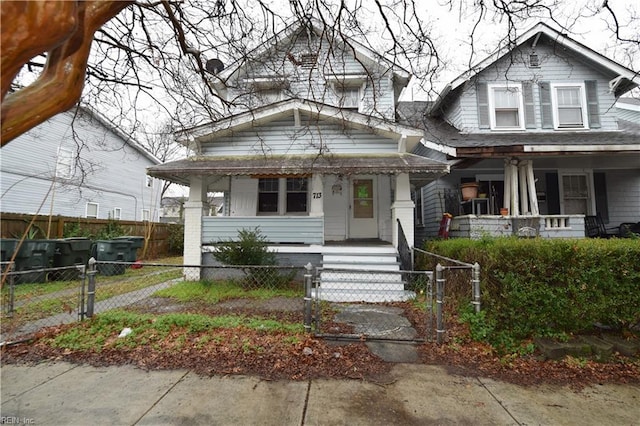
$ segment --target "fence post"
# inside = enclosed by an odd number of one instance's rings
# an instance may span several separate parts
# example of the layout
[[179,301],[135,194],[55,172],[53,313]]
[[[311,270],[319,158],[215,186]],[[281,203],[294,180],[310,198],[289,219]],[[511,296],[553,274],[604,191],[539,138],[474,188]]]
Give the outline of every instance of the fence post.
[[444,268],[439,262],[436,266],[436,340],[437,344],[443,343],[445,330],[444,329],[443,315],[444,293],[445,280],[444,275]]
[[92,256],[88,262],[89,269],[87,273],[88,279],[87,303],[86,310],[86,315],[89,319],[94,315],[95,292],[95,278],[97,273],[96,262],[97,262]]
[[15,262],[9,262],[6,266],[6,270],[1,272],[4,274],[7,274],[7,283],[9,287],[7,305],[7,310],[6,312],[7,316],[11,317],[14,311],[15,295],[15,277],[12,272],[15,266]]
[[312,266],[310,262],[305,266],[306,272],[304,278],[305,295],[304,298],[304,307],[305,311],[304,318],[304,325],[305,331],[309,333],[311,332],[312,316]]
[[76,265],[80,272],[81,286],[81,291],[79,299],[79,304],[78,313],[79,321],[83,321],[85,314],[85,289],[87,278],[87,269],[86,265]]
[[476,262],[472,267],[472,277],[473,299],[472,303],[475,307],[475,312],[479,313],[481,309],[481,304],[480,281],[480,265]]

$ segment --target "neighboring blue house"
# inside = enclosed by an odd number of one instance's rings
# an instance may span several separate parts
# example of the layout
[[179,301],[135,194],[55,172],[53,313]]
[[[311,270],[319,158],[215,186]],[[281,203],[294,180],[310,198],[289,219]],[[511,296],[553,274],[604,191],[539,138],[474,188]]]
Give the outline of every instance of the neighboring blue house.
[[[413,110],[413,123],[426,129],[422,154],[449,162],[453,171],[418,190],[416,197],[422,206],[418,208],[418,239],[436,237],[443,214],[447,212],[454,214],[450,235],[475,238],[485,235],[538,235],[546,237],[585,237],[584,217],[599,215],[610,228],[621,224],[640,222],[640,121],[633,122],[632,114],[639,110],[637,102],[627,103],[620,96],[637,87],[640,79],[637,74],[544,24],[539,24],[522,35],[510,49],[503,49],[481,62],[446,86],[435,103],[429,106],[428,114],[420,115]],[[461,197],[461,186],[478,183],[478,194],[467,201]],[[508,216],[500,216],[500,208],[508,209]]]
[[1,196],[0,200],[2,213],[15,213],[70,216],[88,218],[157,221],[160,210],[160,198],[161,182],[146,174],[146,168],[161,163],[129,136],[116,128],[103,117],[87,108],[80,107],[57,115],[4,146],[0,152],[1,158],[0,176]]

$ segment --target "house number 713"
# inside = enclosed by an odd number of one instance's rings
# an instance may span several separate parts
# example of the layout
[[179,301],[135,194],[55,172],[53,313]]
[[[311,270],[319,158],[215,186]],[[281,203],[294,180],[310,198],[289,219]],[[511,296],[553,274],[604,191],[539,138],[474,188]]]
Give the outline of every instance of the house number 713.
[[312,195],[313,199],[318,199],[322,198],[322,192],[313,192]]

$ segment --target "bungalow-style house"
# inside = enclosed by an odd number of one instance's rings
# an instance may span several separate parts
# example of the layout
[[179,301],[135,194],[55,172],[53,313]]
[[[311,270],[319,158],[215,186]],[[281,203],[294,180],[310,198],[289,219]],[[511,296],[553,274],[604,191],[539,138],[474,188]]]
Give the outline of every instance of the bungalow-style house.
[[[333,36],[332,29],[310,21],[275,36],[272,43],[251,53],[248,57],[216,74],[212,84],[221,96],[235,106],[229,117],[184,131],[178,138],[196,153],[193,157],[149,168],[150,175],[190,186],[189,198],[185,205],[185,265],[209,264],[215,243],[236,237],[239,230],[259,228],[283,263],[366,268],[383,267],[386,261],[397,270],[398,246],[413,246],[414,226],[413,190],[448,172],[448,165],[413,153],[423,137],[424,130],[396,123],[396,107],[400,94],[411,77],[406,70],[353,40]],[[208,192],[224,192],[224,216],[207,216],[205,203]],[[199,273],[193,268],[186,273],[197,279]]]
[[[521,35],[513,45],[500,50],[448,84],[422,118],[422,126],[425,130],[424,155],[448,161],[452,172],[428,184],[417,192],[418,239],[435,237],[442,232],[440,225],[444,213],[453,214],[449,230],[450,236],[479,238],[484,235],[509,235],[580,238],[585,236],[585,216],[599,216],[607,228],[618,228],[621,224],[640,222],[640,123],[614,107],[620,96],[637,87],[640,80],[638,74],[599,54],[541,22]],[[633,101],[627,109],[638,108]]]
[[82,106],[55,116],[4,146],[0,154],[2,159],[0,168],[1,206],[2,213],[14,213],[69,216],[86,218],[134,220],[157,220],[160,204],[160,182],[146,174],[146,168],[161,163],[133,139],[117,128],[95,111]]

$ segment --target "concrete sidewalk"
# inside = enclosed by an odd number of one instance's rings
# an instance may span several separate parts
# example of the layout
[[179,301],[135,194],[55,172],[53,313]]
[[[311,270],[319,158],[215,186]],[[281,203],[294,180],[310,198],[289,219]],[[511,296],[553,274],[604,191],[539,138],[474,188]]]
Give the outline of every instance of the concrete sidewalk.
[[186,370],[160,371],[145,371],[129,366],[96,368],[59,362],[32,366],[6,365],[1,366],[1,417],[4,424],[65,425],[369,425],[419,425],[442,424],[507,425],[541,424],[552,425],[631,425],[640,423],[640,387],[611,385],[591,387],[578,392],[562,387],[551,386],[524,388],[491,380],[449,375],[443,367],[415,364],[396,364],[390,373],[378,383],[352,380],[266,381],[250,376],[225,376],[203,377]]

